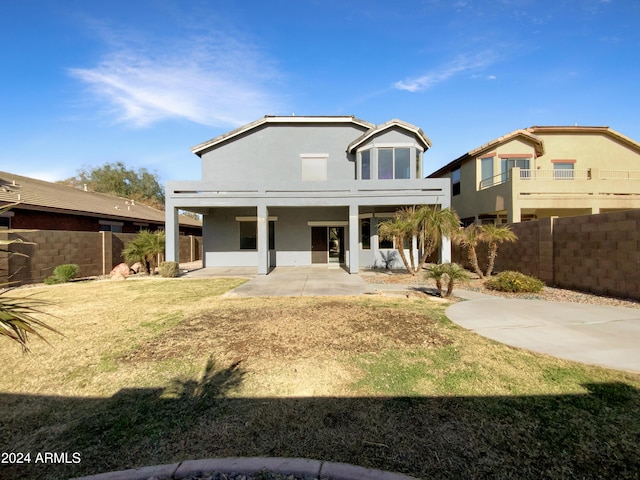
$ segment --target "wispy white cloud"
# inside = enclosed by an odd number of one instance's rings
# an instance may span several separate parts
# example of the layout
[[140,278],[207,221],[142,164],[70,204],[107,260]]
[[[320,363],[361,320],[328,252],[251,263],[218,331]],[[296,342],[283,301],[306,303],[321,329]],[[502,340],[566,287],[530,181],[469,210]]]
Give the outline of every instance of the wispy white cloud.
[[460,56],[448,63],[419,77],[395,82],[394,88],[411,92],[417,92],[426,90],[453,77],[458,75],[483,69],[494,63],[497,59],[495,55],[487,51],[472,56],[466,55]]
[[89,68],[71,68],[68,73],[87,85],[90,91],[118,121],[137,126],[146,126],[165,119],[180,118],[211,126],[237,126],[269,113],[280,110],[278,99],[271,87],[279,76],[269,59],[251,46],[228,36],[217,35],[191,38],[187,41],[176,41],[151,47],[152,42],[134,48],[114,39],[109,42],[111,49],[96,66]]

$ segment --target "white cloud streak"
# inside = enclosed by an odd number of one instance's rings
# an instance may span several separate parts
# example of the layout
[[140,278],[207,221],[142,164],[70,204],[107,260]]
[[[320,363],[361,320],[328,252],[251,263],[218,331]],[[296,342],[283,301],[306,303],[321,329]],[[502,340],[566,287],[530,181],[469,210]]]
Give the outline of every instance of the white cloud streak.
[[204,125],[221,127],[236,126],[281,109],[276,105],[280,102],[270,90],[270,85],[279,77],[270,62],[251,47],[228,37],[201,37],[158,47],[156,52],[147,48],[122,47],[122,43],[115,42],[116,47],[93,68],[69,68],[69,74],[86,84],[91,92],[118,121],[138,127],[144,127],[166,119],[185,119]]
[[495,56],[490,52],[484,52],[471,56],[461,56],[439,68],[431,71],[420,77],[399,81],[394,84],[394,88],[411,92],[418,92],[426,90],[455,76],[468,72],[481,70],[487,67],[496,61]]

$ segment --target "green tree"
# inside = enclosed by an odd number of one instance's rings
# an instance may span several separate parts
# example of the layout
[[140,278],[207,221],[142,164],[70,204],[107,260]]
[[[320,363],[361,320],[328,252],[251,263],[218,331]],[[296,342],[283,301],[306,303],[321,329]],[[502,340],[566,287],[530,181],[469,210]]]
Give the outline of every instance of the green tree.
[[129,169],[121,162],[107,163],[99,167],[86,167],[78,170],[77,175],[61,181],[59,183],[83,189],[85,184],[90,191],[110,194],[131,199],[158,209],[164,209],[164,190],[159,181],[158,175],[143,168],[137,170]]
[[430,206],[426,205],[419,208],[416,212],[416,219],[419,225],[419,238],[422,255],[416,268],[416,272],[420,271],[424,266],[428,258],[439,246],[443,237],[451,237],[458,229],[460,225],[460,221],[455,211],[449,208],[442,209],[437,206]]
[[[454,211],[448,208],[442,209],[425,205],[420,207],[411,206],[405,207],[397,212],[392,220],[388,220],[378,225],[378,233],[382,238],[393,240],[398,251],[408,272],[414,275],[422,269],[428,258],[438,247],[443,236],[450,236],[459,226],[459,220]],[[422,253],[416,264],[414,257],[413,248],[409,248],[410,256],[410,264],[407,260],[404,250],[404,241],[415,236],[419,239],[419,246]]]
[[378,235],[383,239],[393,241],[408,272],[410,272],[413,276],[414,272],[407,260],[404,249],[404,241],[407,235],[407,233],[410,227],[405,219],[398,215],[397,215],[392,219],[381,222],[378,226]]
[[488,263],[487,270],[485,274],[486,277],[490,278],[493,270],[499,244],[506,242],[516,242],[518,238],[516,234],[512,231],[508,225],[501,225],[490,224],[482,226],[482,238],[484,242],[488,243]]
[[468,260],[475,273],[482,279],[485,277],[479,266],[476,248],[482,240],[482,228],[474,223],[464,228],[456,231],[453,235],[453,240],[455,243],[460,245],[467,250]]
[[155,269],[155,265],[159,263],[158,257],[164,253],[165,249],[166,237],[164,231],[151,232],[147,230],[142,230],[134,239],[126,245],[123,254],[126,261],[131,263],[140,262],[145,265],[145,271],[150,275]]
[[[29,351],[28,344],[28,339],[30,334],[36,335],[46,341],[42,335],[38,332],[38,328],[46,329],[52,332],[61,333],[41,320],[36,317],[44,313],[40,308],[49,304],[49,302],[27,297],[11,297],[6,295],[10,290],[6,284],[0,284],[0,336],[8,338],[18,343],[26,353]],[[0,240],[0,251],[13,255],[9,250],[9,245],[16,243],[24,243],[18,240]],[[0,207],[0,213],[5,212],[16,204],[10,204]]]

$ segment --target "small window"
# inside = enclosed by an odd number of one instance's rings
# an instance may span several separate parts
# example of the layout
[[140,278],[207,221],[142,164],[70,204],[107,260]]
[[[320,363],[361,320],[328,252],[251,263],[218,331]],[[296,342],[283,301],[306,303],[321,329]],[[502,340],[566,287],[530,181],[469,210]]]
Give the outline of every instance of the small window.
[[241,250],[257,250],[257,221],[240,221],[239,224],[240,246]]
[[302,181],[327,181],[327,161],[328,155],[324,154],[305,154],[301,155],[302,169]]
[[554,162],[553,166],[554,170],[554,179],[570,180],[574,179],[574,162]]
[[455,196],[460,194],[461,193],[460,182],[460,168],[451,171],[452,189],[452,195]]
[[418,149],[416,149],[416,179],[421,179],[422,177],[422,152]]
[[361,159],[361,174],[360,178],[367,180],[371,178],[371,150],[365,150],[360,153]]
[[365,218],[360,220],[360,227],[361,241],[362,249],[366,250],[370,249],[370,225],[371,223],[369,218]]

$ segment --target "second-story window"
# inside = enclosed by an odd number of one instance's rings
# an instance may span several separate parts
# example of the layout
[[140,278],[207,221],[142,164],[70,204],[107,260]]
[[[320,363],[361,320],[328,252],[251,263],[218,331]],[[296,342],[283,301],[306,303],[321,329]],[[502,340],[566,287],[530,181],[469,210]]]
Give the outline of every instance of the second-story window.
[[360,153],[361,161],[361,174],[360,178],[365,180],[371,179],[371,150],[365,150]]
[[517,157],[513,158],[501,157],[501,168],[502,182],[506,182],[509,177],[509,172],[512,168],[517,167],[521,168],[520,174],[520,178],[529,178],[530,174],[530,158],[521,158]]
[[460,181],[460,168],[451,171],[452,189],[452,195],[455,196],[460,194],[461,192]]
[[494,167],[493,169],[494,161],[494,157],[492,156],[481,158],[481,188],[486,188],[492,186],[494,183]]
[[554,172],[554,179],[567,179],[571,180],[574,179],[574,168],[575,160],[567,160],[563,161],[559,160],[552,160]]
[[380,148],[378,151],[378,179],[410,179],[410,148]]

